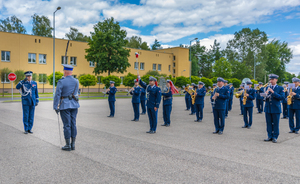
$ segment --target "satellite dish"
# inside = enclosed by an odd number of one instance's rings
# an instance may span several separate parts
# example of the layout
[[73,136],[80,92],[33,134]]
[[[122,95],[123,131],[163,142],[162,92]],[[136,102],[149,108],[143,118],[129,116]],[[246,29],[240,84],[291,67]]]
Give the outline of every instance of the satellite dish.
[[244,78],[242,81],[242,83],[246,84],[246,82],[250,81],[251,83],[251,79],[247,78]]

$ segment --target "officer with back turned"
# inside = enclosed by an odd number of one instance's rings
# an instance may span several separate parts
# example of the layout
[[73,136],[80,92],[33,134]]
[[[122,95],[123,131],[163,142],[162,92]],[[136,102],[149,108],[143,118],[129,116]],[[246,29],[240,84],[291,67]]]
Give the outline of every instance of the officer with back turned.
[[141,115],[145,115],[146,113],[146,92],[144,88],[139,88],[141,89],[141,93],[140,98],[142,111]]
[[255,91],[252,87],[252,82],[247,80],[245,90],[243,94],[241,95],[243,100],[244,97],[246,97],[246,102],[247,103],[243,104],[243,111],[244,126],[241,128],[246,128],[250,129],[252,125],[253,111],[254,103],[253,105],[253,100],[255,100]]
[[113,118],[115,113],[115,95],[117,91],[117,89],[114,85],[115,83],[114,81],[110,81],[110,86],[108,90],[107,88],[106,94],[110,95],[108,97],[109,106],[110,110],[110,115],[106,117],[108,117]]
[[202,122],[203,116],[204,100],[204,98],[206,94],[206,90],[204,86],[204,83],[200,81],[198,83],[198,89],[196,90],[195,97],[196,98],[195,101],[196,117],[195,123],[196,122]]
[[288,119],[288,109],[287,102],[287,98],[289,94],[289,92],[287,88],[289,83],[290,82],[284,82],[283,89],[284,87],[284,100],[282,100],[282,105],[283,113],[282,111],[283,117],[280,119]]
[[167,88],[166,91],[165,91],[161,93],[163,97],[163,114],[164,124],[161,125],[164,126],[169,127],[171,122],[170,115],[171,115],[172,107],[173,94],[172,92],[171,85],[173,85],[172,81],[168,79],[166,84]]
[[[299,134],[300,126],[300,86],[299,88],[300,83],[300,79],[296,78],[293,78],[292,81],[295,85],[295,90],[294,88],[290,94],[289,94],[292,98],[292,102],[289,106],[289,122],[290,132],[288,133],[292,133]],[[296,116],[296,125],[294,122],[294,116]]]
[[141,89],[138,85],[138,83],[139,83],[137,79],[135,79],[134,82],[135,85],[134,86],[130,92],[130,93],[132,96],[132,102],[134,113],[134,119],[130,121],[139,121],[139,116],[140,116],[139,112],[139,108],[140,98]]
[[[53,103],[53,107],[57,114],[61,113],[60,114],[63,123],[64,135],[66,143],[66,145],[61,149],[67,151],[75,150],[75,141],[77,134],[76,119],[78,111],[78,109],[80,106],[78,102],[78,95],[79,83],[77,79],[73,78],[72,74],[73,70],[73,66],[69,65],[63,65],[64,67],[64,77],[58,81],[57,85],[54,99]],[[71,144],[70,141],[70,137],[71,139]]]

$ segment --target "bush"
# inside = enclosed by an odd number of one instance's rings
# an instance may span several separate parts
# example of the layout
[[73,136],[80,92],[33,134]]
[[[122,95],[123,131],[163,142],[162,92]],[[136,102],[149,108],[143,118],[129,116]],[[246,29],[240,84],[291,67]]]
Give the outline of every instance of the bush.
[[211,88],[213,84],[212,80],[205,77],[203,77],[199,80],[204,83],[207,88],[210,86]]
[[111,76],[103,77],[102,79],[102,83],[105,84],[106,88],[109,88],[110,84],[110,81],[114,81],[115,83],[116,88],[118,85],[119,87],[121,83],[121,79],[120,78],[116,76],[110,75]]
[[191,76],[191,83],[195,83],[197,85],[200,80],[200,78],[196,76]]
[[129,73],[125,76],[125,77],[123,81],[123,85],[125,86],[132,87],[134,86],[134,80],[137,79],[137,75],[136,75]]
[[141,80],[147,84],[149,84],[149,77],[152,75],[145,75],[141,77]]
[[233,82],[233,87],[235,88],[239,88],[241,83],[241,80],[240,80],[236,78],[232,78],[231,81],[232,84]]
[[93,75],[88,74],[86,75],[82,75],[79,80],[80,84],[85,87],[94,86],[97,84],[97,78]]
[[[55,72],[55,87],[57,84],[58,80],[59,80],[63,77],[63,73],[62,73],[58,71],[59,72]],[[53,85],[53,72],[52,74],[48,76],[48,80],[50,85]]]
[[191,80],[190,82],[189,78],[182,76],[178,76],[180,77],[176,77],[176,81],[174,85],[180,88],[183,86],[187,86],[186,85],[191,83]]
[[251,79],[251,81],[253,84],[254,87],[254,84],[258,84],[258,81],[257,81],[253,79]]
[[217,83],[217,78],[219,77],[214,77],[211,79],[213,83]]

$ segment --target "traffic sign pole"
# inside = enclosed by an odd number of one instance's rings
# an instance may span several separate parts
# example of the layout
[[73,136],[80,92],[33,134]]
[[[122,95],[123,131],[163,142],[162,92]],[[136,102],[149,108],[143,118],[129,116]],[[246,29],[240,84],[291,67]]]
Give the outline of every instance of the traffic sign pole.
[[11,81],[11,86],[12,90],[11,94],[12,92],[12,102],[13,100],[13,81]]
[[12,102],[13,100],[13,83],[17,78],[17,77],[15,73],[10,73],[8,76],[8,78],[11,82],[11,86],[12,90],[11,92],[12,98]]

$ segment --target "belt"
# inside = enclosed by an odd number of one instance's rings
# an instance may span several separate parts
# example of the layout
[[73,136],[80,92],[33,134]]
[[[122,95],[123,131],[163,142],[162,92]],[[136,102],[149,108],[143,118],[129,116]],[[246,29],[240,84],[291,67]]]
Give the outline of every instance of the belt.
[[172,97],[164,97],[163,99],[165,100],[172,99]]

